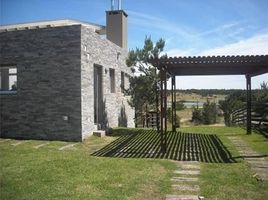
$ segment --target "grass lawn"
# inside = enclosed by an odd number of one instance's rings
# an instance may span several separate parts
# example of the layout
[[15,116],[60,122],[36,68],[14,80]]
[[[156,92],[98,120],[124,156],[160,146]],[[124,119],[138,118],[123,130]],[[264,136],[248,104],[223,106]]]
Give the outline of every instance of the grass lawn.
[[[59,150],[62,146],[73,143],[52,141],[38,149],[34,147],[47,142],[30,140],[17,145],[18,140],[0,140],[0,157],[1,161],[0,184],[0,199],[85,199],[123,199],[130,200],[164,199],[166,194],[172,194],[170,179],[172,175],[172,171],[176,169],[175,163],[169,160],[184,160],[197,158],[187,157],[187,152],[197,150],[201,153],[196,157],[202,161],[200,181],[201,193],[207,199],[219,199],[223,200],[242,199],[251,199],[260,200],[268,198],[268,184],[257,183],[249,167],[241,158],[236,158],[238,154],[235,148],[225,136],[230,135],[237,135],[247,142],[252,148],[263,154],[268,155],[267,140],[260,135],[254,134],[249,136],[245,134],[243,129],[237,128],[215,127],[196,127],[180,129],[179,131],[199,134],[168,134],[168,141],[169,147],[166,154],[160,154],[159,149],[159,138],[155,136],[155,132],[150,130],[128,129],[115,129],[113,136],[98,138],[93,136],[84,142],[63,150]],[[196,149],[188,149],[192,145]]]
[[[235,163],[227,164],[229,163],[202,163],[201,180],[201,191],[202,195],[206,197],[206,199],[218,199],[235,200],[239,199],[248,200],[263,200],[268,199],[268,184],[258,183],[253,176],[254,174],[251,170],[248,164],[244,162],[241,158],[237,158]],[[206,134],[217,134],[217,135],[231,153],[233,157],[237,157],[239,155],[232,143],[228,140],[226,136],[232,135],[241,137],[251,148],[259,153],[263,154],[264,156],[268,156],[268,140],[264,136],[254,133],[250,135],[246,135],[244,129],[237,127],[216,127],[200,126],[198,127],[190,127],[178,129],[178,131],[189,132],[201,133]]]

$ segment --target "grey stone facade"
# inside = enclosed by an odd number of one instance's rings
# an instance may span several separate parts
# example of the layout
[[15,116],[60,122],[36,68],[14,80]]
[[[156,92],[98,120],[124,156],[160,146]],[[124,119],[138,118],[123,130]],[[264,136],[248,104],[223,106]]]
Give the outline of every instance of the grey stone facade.
[[[108,40],[102,38],[93,32],[88,28],[82,25],[81,32],[81,44],[82,48],[81,55],[81,77],[82,91],[81,95],[82,99],[82,127],[83,139],[93,132],[89,131],[96,129],[96,125],[94,125],[93,100],[94,96],[93,91],[93,66],[97,65],[102,68],[103,90],[104,117],[107,118],[107,126],[112,127],[117,127],[120,123],[120,116],[126,114],[126,119],[121,120],[126,124],[120,124],[130,127],[134,127],[134,111],[128,104],[127,99],[121,91],[121,72],[130,75],[131,73],[130,69],[126,66],[125,61],[127,55],[127,51],[119,47]],[[115,93],[110,93],[110,83],[109,70],[110,68],[115,70]],[[128,87],[128,79],[126,75],[125,80],[125,86]]]
[[[18,30],[3,32],[0,33],[1,60],[0,61],[1,67],[10,66],[17,66],[17,93],[13,94],[0,94],[0,107],[1,137],[14,138],[36,139],[81,141],[92,134],[98,127],[94,122],[94,90],[93,73],[94,65],[102,66],[104,111],[106,119],[106,125],[110,127],[116,127],[120,125],[120,117],[123,111],[125,125],[129,127],[134,127],[134,110],[127,104],[127,98],[121,92],[120,84],[121,72],[128,74],[132,74],[125,64],[125,60],[127,52],[99,35],[84,25],[73,25],[69,26],[50,27],[28,30]],[[116,89],[115,93],[110,93],[109,67],[115,70]]]

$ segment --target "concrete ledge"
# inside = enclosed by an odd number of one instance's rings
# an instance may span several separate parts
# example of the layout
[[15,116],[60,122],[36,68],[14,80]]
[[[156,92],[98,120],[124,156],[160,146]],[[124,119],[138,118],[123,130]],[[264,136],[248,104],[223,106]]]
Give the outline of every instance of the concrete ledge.
[[106,131],[100,130],[99,131],[95,131],[94,130],[93,135],[99,137],[104,137],[106,135],[105,132]]

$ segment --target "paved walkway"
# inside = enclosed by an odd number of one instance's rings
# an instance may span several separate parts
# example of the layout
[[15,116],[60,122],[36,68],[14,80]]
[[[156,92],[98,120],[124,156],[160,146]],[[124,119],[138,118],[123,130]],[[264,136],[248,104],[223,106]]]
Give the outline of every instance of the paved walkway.
[[[171,179],[173,192],[176,194],[172,194],[166,195],[166,200],[199,200],[203,198],[195,194],[200,191],[200,189],[198,179],[198,177],[200,173],[200,166],[199,162],[193,161],[180,161],[175,163],[177,164],[178,170],[173,171],[174,175]],[[178,195],[175,193],[183,193],[183,195]]]
[[253,150],[240,138],[236,136],[229,136],[228,138],[236,147],[241,156],[245,161],[249,163],[252,170],[255,174],[254,175],[258,181],[262,181],[263,182],[268,183],[268,162],[264,157],[264,156],[258,153]]
[[[3,139],[1,137],[0,142],[1,143],[3,143],[11,141],[10,145],[15,147],[26,143],[31,141],[29,140],[19,140]],[[56,148],[60,151],[67,149],[77,150],[76,149],[78,148],[74,147],[79,144],[78,142],[76,143],[63,143],[63,146]],[[49,141],[45,141],[41,143],[34,146],[32,147],[36,149],[37,149],[45,147],[49,145],[50,143]]]

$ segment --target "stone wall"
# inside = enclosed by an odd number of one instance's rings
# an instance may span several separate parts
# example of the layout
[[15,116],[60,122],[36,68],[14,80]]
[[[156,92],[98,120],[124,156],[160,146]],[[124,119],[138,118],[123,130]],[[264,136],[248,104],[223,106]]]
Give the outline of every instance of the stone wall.
[[[81,57],[81,25],[74,25],[72,26],[56,27],[28,30],[20,30],[0,33],[1,57],[0,63],[2,67],[4,66],[13,65],[17,67],[17,82],[18,88],[16,94],[4,95],[0,95],[0,106],[1,112],[0,116],[1,128],[1,137],[33,139],[66,140],[81,141]],[[67,116],[68,120],[63,119]]]
[[[17,66],[17,84],[18,88],[16,94],[0,94],[0,112],[1,137],[17,138],[79,141],[91,135],[98,128],[94,123],[94,78],[93,76],[94,64],[102,67],[104,113],[107,127],[112,127],[123,126],[134,127],[134,111],[129,105],[127,101],[128,97],[125,97],[121,91],[121,72],[125,72],[125,87],[129,85],[127,76],[132,74],[130,70],[125,63],[127,52],[121,48],[92,31],[91,29],[82,25],[43,28],[30,30],[21,30],[5,32],[0,33],[1,60],[0,61],[1,67],[6,66]],[[111,94],[110,87],[109,68],[115,69],[115,92]]]
[[[107,127],[116,127],[121,126],[134,127],[134,110],[129,105],[127,101],[128,97],[124,96],[121,90],[121,71],[128,75],[132,75],[131,70],[126,66],[125,61],[127,55],[127,51],[121,48],[97,34],[91,31],[88,27],[82,26],[81,35],[81,77],[82,105],[82,129],[83,139],[91,135],[93,130],[97,130],[97,126],[94,123],[94,77],[93,73],[94,71],[94,64],[102,67],[103,96],[104,112]],[[110,82],[109,69],[111,68],[115,70],[115,92],[111,94],[110,87]],[[128,77],[125,75],[125,86],[128,87]]]

